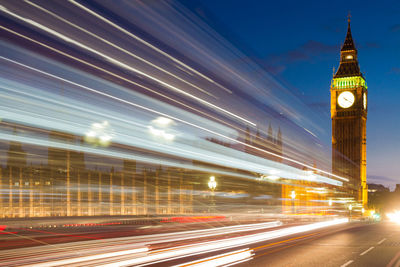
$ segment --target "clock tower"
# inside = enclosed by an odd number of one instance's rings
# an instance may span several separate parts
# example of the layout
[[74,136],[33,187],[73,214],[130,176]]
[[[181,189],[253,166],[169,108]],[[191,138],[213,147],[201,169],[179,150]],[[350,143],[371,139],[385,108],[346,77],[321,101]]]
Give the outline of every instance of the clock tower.
[[332,141],[332,170],[334,174],[346,177],[350,180],[348,187],[354,199],[364,206],[367,204],[366,165],[366,132],[367,110],[367,86],[359,67],[356,49],[352,37],[349,17],[347,34],[343,45],[340,52],[340,65],[333,77],[330,90],[331,96]]

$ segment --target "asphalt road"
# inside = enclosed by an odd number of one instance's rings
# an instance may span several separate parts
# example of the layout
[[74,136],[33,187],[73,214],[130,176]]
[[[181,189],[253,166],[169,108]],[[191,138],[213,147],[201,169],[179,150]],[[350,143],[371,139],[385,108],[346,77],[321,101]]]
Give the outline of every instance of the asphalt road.
[[354,223],[346,227],[324,230],[309,234],[301,235],[276,242],[271,242],[264,244],[258,244],[254,248],[255,254],[252,260],[248,261],[237,266],[308,266],[325,266],[346,267],[361,266],[366,267],[371,266],[384,266],[391,267],[400,266],[400,225],[387,222],[370,224],[360,224]]
[[[251,260],[234,266],[333,266],[337,267],[356,266],[382,266],[393,267],[400,266],[400,225],[386,222],[379,223],[351,222],[305,231],[297,231],[297,234],[276,234],[303,227],[299,225],[285,225],[258,230],[222,228],[197,231],[179,232],[146,235],[100,239],[97,232],[90,241],[74,242],[68,241],[61,231],[53,234],[61,235],[56,245],[29,247],[0,251],[0,266],[17,266],[34,262],[45,262],[43,266],[49,266],[48,262],[78,260],[77,265],[82,266],[97,266],[107,263],[135,266],[134,262],[155,266],[193,266],[200,263],[210,266],[216,266],[213,262],[229,258],[227,254],[233,257],[246,254],[245,261],[253,254]],[[33,238],[37,241],[49,241],[46,230],[45,239],[39,239],[33,236],[24,236],[24,239]],[[274,232],[277,238],[265,238]],[[12,243],[13,238],[9,235],[9,239],[6,243]],[[149,248],[145,251],[137,252],[137,249]],[[315,225],[320,223],[311,223],[303,226]],[[89,233],[79,233],[80,237]],[[251,242],[250,239],[259,241]],[[251,227],[257,226],[252,223]],[[238,259],[229,262],[234,262]]]

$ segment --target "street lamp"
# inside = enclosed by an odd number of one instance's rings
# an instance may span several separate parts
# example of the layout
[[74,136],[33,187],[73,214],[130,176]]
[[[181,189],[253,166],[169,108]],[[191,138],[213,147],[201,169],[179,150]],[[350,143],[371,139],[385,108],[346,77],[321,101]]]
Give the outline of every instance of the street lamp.
[[215,178],[214,176],[210,176],[208,184],[209,190],[210,188],[213,192],[214,191],[217,185],[217,181],[216,183]]
[[215,207],[214,194],[214,190],[216,189],[217,185],[217,183],[214,176],[210,176],[209,179],[208,186],[211,191],[211,205],[213,211]]
[[332,207],[332,199],[329,199],[328,203],[330,207],[331,205]]

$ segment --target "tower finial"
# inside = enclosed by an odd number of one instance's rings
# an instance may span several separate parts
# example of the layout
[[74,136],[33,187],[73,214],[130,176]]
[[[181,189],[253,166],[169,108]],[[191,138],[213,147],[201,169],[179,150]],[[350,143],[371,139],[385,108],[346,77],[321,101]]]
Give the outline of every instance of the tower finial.
[[347,18],[348,16],[348,22],[350,25],[351,17],[351,13],[349,10],[348,14]]

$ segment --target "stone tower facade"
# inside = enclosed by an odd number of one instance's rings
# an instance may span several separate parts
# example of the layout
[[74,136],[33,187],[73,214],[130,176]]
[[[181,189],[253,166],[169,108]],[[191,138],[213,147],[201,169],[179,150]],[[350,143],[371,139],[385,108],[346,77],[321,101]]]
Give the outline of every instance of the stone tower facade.
[[347,34],[343,45],[340,52],[340,65],[333,77],[330,90],[331,94],[332,143],[332,170],[334,174],[347,177],[349,178],[349,187],[355,199],[365,206],[367,202],[366,163],[366,133],[367,111],[367,86],[364,78],[360,70],[357,53],[352,36],[349,18]]

